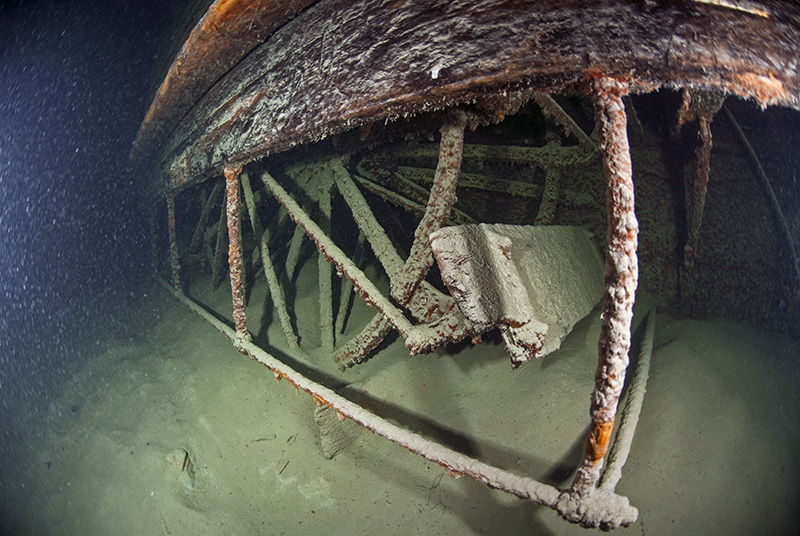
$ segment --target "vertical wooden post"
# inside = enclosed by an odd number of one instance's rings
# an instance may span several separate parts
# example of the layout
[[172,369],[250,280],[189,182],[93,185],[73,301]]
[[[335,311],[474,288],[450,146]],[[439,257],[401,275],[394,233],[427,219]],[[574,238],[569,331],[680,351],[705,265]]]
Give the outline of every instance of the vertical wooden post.
[[242,278],[242,256],[240,234],[239,199],[239,177],[242,171],[241,166],[234,167],[226,166],[224,170],[224,174],[226,181],[227,207],[227,223],[229,242],[229,274],[231,283],[233,306],[233,318],[235,326],[237,342],[250,339],[246,326],[246,319],[244,297],[244,288]]
[[638,226],[634,211],[634,193],[630,155],[626,129],[627,120],[622,97],[627,93],[628,83],[610,78],[600,78],[592,81],[591,92],[603,156],[607,195],[608,220],[604,304],[598,350],[598,365],[595,376],[595,387],[591,397],[590,415],[592,420],[584,451],[584,456],[572,485],[572,492],[582,497],[595,491],[612,430],[629,360],[632,312],[638,278],[637,240]]

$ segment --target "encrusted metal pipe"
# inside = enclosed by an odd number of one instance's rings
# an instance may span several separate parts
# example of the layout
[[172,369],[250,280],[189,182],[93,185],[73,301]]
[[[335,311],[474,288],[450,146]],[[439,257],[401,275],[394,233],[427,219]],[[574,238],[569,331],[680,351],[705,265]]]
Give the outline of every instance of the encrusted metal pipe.
[[227,205],[227,224],[229,240],[229,275],[231,284],[233,307],[233,318],[235,326],[237,340],[249,340],[249,335],[247,331],[244,296],[242,258],[240,235],[239,196],[239,177],[242,171],[241,165],[237,167],[225,166],[224,173],[226,181]]
[[608,219],[604,306],[598,348],[598,364],[595,375],[595,387],[591,397],[590,415],[591,423],[582,461],[572,485],[572,494],[583,497],[597,492],[596,487],[611,434],[629,360],[633,307],[638,279],[637,238],[638,224],[634,211],[634,192],[630,154],[626,130],[627,120],[622,98],[628,91],[627,82],[605,77],[593,80],[590,90],[595,109],[595,119],[598,130],[603,157],[607,194],[607,214]]

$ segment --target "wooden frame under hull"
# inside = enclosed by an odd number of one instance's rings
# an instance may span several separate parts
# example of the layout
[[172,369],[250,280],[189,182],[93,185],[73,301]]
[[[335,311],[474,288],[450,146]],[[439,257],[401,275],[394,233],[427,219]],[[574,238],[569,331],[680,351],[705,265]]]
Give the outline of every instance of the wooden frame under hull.
[[[445,467],[453,477],[464,475],[524,499],[553,508],[568,521],[606,529],[633,524],[638,514],[625,498],[614,493],[633,436],[650,358],[642,358],[630,389],[631,417],[618,432],[615,454],[602,474],[629,360],[631,318],[638,277],[636,218],[624,96],[665,86],[741,95],[766,104],[800,105],[800,92],[794,47],[800,33],[798,8],[777,3],[695,1],[679,7],[602,0],[587,8],[581,1],[531,7],[507,7],[505,31],[538,37],[533,41],[515,39],[500,53],[487,42],[468,41],[475,57],[465,59],[458,47],[438,48],[408,72],[408,57],[398,53],[411,48],[414,41],[435,43],[436,26],[415,22],[413,5],[368,15],[370,4],[331,1],[315,3],[297,18],[279,27],[273,37],[242,55],[244,59],[190,108],[175,105],[151,109],[133,151],[134,162],[152,159],[161,178],[150,186],[151,195],[166,197],[174,295],[231,339],[235,347],[339,414]],[[563,490],[512,474],[456,452],[388,422],[292,369],[253,343],[246,329],[240,238],[239,194],[252,197],[245,165],[298,144],[363,127],[399,115],[444,109],[438,169],[408,260],[385,258],[386,271],[395,271],[391,300],[382,295],[268,172],[260,178],[289,215],[365,299],[379,311],[370,332],[356,344],[369,352],[389,329],[398,330],[412,353],[427,351],[441,343],[477,334],[449,300],[431,295],[422,282],[431,258],[428,237],[450,217],[465,126],[497,122],[527,101],[553,92],[576,92],[592,97],[605,177],[608,221],[604,304],[595,381],[590,408],[591,423],[581,462],[571,488]],[[187,186],[221,174],[225,176],[229,271],[232,289],[234,329],[215,318],[181,291],[180,261],[175,232],[174,198]],[[497,25],[496,2],[453,3],[449,9],[437,3],[443,29],[455,21],[470,21],[476,27]],[[342,13],[342,21],[362,21],[361,27],[346,38],[344,32],[327,42],[301,36],[298,27],[310,33],[332,12]],[[368,46],[369,28],[388,28],[405,36],[398,43]],[[435,304],[436,319],[414,314],[423,324],[413,325],[400,308]],[[315,50],[328,68],[312,72],[301,62]],[[381,68],[367,73],[365,79],[352,74],[364,65],[385,65],[386,80],[377,81]],[[645,349],[652,344],[653,313],[648,316]],[[266,240],[261,236],[262,259],[269,259]],[[270,288],[280,313],[280,289]],[[336,185],[344,196],[349,185],[344,179]],[[280,77],[288,72],[303,72],[299,78]],[[284,325],[284,332],[291,345],[292,331]],[[153,148],[167,140],[161,151]]]

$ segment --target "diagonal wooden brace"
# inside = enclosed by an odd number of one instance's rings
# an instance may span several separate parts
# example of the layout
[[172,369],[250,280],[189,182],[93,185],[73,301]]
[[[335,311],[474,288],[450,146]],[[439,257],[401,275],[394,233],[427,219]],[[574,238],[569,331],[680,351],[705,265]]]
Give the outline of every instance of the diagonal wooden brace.
[[315,243],[318,250],[335,264],[338,273],[344,274],[352,283],[357,293],[370,305],[374,305],[405,338],[413,327],[410,321],[404,316],[402,311],[393,305],[352,261],[322,230],[317,223],[312,220],[299,205],[269,173],[265,172],[260,176],[265,185],[289,214],[292,219]]
[[[424,320],[431,320],[436,315],[448,314],[460,317],[457,321],[462,326],[465,321],[450,299],[439,299],[431,291],[420,292],[421,284],[433,262],[433,256],[429,241],[430,235],[444,225],[456,200],[456,191],[463,148],[463,134],[468,120],[464,111],[454,110],[449,115],[441,129],[441,139],[438,164],[426,211],[416,230],[410,254],[407,260],[400,267],[395,249],[378,246],[381,251],[379,257],[390,275],[391,295],[404,308],[416,298],[425,298],[414,303],[416,317],[420,308],[427,311]],[[376,316],[360,333],[337,352],[337,361],[345,367],[359,362],[381,342],[390,333],[390,323]],[[420,342],[411,344],[410,348],[428,348],[438,346],[430,340],[430,336],[418,337]],[[439,342],[463,338],[464,333],[454,338],[446,335]],[[348,190],[343,181],[339,181],[344,185],[344,191]],[[448,325],[440,322],[439,327]]]

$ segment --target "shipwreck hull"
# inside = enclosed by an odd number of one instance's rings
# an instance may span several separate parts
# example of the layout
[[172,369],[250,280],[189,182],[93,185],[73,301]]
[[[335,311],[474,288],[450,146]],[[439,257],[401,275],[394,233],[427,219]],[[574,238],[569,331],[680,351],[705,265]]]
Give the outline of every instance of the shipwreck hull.
[[[491,98],[502,98],[510,90],[529,89],[543,93],[584,93],[587,80],[602,75],[628,81],[631,92],[648,92],[664,86],[713,89],[755,100],[762,105],[800,106],[796,51],[800,33],[796,9],[785,2],[731,3],[735,8],[716,2],[637,2],[615,1],[579,2],[320,2],[311,3],[302,13],[275,29],[265,23],[259,38],[270,37],[256,47],[254,33],[240,32],[251,39],[243,46],[240,38],[204,43],[182,55],[170,71],[139,132],[131,159],[170,173],[155,179],[151,189],[156,196],[221,173],[225,161],[236,165],[374,122]],[[243,17],[271,16],[234,7],[223,14],[213,6],[194,31],[197,36],[221,34],[216,19],[227,26],[238,8]],[[270,15],[282,21],[286,13]],[[300,8],[294,2],[287,13]]]
[[[174,293],[232,340],[235,346],[339,414],[444,466],[452,476],[464,475],[558,511],[565,519],[585,526],[611,528],[635,522],[637,510],[614,491],[632,439],[636,416],[617,432],[616,456],[606,472],[601,474],[628,365],[632,309],[639,277],[638,234],[629,135],[638,125],[629,95],[674,89],[675,133],[686,123],[698,124],[697,164],[686,199],[687,228],[682,253],[661,252],[672,273],[661,277],[687,295],[692,287],[709,170],[712,120],[730,94],[758,103],[800,109],[797,44],[800,40],[800,8],[790,3],[728,0],[503,2],[357,2],[324,0],[316,2],[215,2],[193,30],[162,83],[139,132],[130,157],[154,206],[166,206],[166,248],[154,241],[154,266],[171,280]],[[606,250],[601,333],[595,389],[591,395],[590,424],[583,457],[571,488],[562,490],[488,466],[388,422],[292,369],[255,344],[247,325],[247,287],[263,274],[289,349],[299,345],[284,295],[297,267],[305,235],[319,250],[320,345],[331,350],[342,369],[366,360],[390,332],[398,332],[411,353],[421,353],[498,328],[503,333],[515,367],[540,353],[544,332],[525,325],[524,303],[513,318],[497,304],[491,321],[478,322],[463,313],[465,304],[437,282],[430,238],[445,226],[495,222],[526,226],[564,222],[585,227],[595,224],[568,211],[605,205],[605,232],[594,232],[596,245]],[[188,298],[198,262],[211,271],[216,286],[228,271],[232,289],[233,323],[228,326]],[[378,312],[350,341],[339,341],[351,288]],[[789,248],[793,285],[800,281],[800,269],[791,232],[773,192],[773,205]],[[634,415],[638,415],[648,359],[643,357],[628,398]],[[513,115],[540,125],[524,135],[509,135],[502,126]],[[382,292],[364,273],[370,262],[385,271],[390,285]],[[495,196],[508,206],[522,198],[536,201],[513,214],[497,215]],[[496,161],[528,170],[510,177],[482,171]],[[494,247],[498,267],[516,246],[478,242],[477,250]],[[397,208],[404,216],[385,218],[382,202]],[[331,284],[332,267],[343,280],[338,296]],[[463,264],[471,262],[473,251],[451,252]],[[202,192],[199,209],[187,208],[194,191]],[[348,214],[349,224],[334,223],[336,214]],[[646,323],[651,340],[655,311]],[[358,244],[343,233],[360,234]]]

